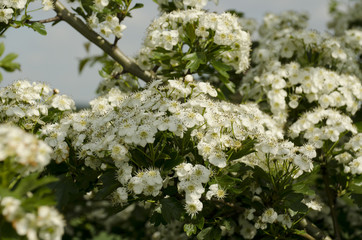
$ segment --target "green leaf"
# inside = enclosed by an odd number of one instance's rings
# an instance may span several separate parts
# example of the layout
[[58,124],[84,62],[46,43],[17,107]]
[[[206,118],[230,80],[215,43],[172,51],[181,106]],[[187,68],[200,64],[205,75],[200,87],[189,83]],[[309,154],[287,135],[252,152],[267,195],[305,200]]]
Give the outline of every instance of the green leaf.
[[187,36],[190,40],[190,45],[193,44],[193,43],[196,38],[195,29],[193,24],[189,23],[187,23],[185,27],[185,31]]
[[151,223],[155,225],[153,226],[157,226],[156,227],[160,225],[161,224],[166,225],[167,223],[163,217],[161,213],[155,212],[154,212],[151,217],[150,220]]
[[362,133],[362,121],[360,122],[355,123],[356,126],[359,133]]
[[136,3],[134,7],[132,7],[129,11],[136,9],[143,8],[144,6],[144,4],[140,3]]
[[3,54],[5,50],[5,46],[4,43],[0,43],[0,56],[2,56],[2,54]]
[[238,182],[241,183],[242,181],[241,179],[233,177],[226,175],[222,175],[215,178],[216,183],[217,183],[223,188],[231,188],[235,186]]
[[103,200],[118,188],[121,184],[117,181],[115,181],[116,177],[116,172],[113,170],[105,172],[100,178],[100,182],[101,181],[103,186],[95,195],[94,199],[97,200]]
[[3,63],[11,62],[18,57],[18,55],[14,53],[11,53],[7,55],[0,61]]
[[211,64],[220,74],[221,75],[227,79],[229,79],[229,74],[226,72],[232,70],[232,67],[226,64],[219,60],[213,60],[209,62],[211,63]]
[[206,228],[201,231],[200,232],[197,236],[197,239],[200,240],[207,240],[211,239],[210,233],[211,233],[213,228],[211,227],[207,227],[209,228]]
[[184,231],[188,237],[193,236],[191,235],[196,234],[197,230],[197,227],[195,225],[191,224],[185,224],[183,228],[184,230]]
[[209,227],[204,229],[197,235],[197,239],[200,240],[217,240],[221,239],[221,230],[218,228],[213,227]]
[[0,236],[2,240],[13,240],[20,239],[19,235],[18,235],[10,222],[4,221],[1,217],[0,219]]
[[164,161],[163,169],[164,171],[168,171],[180,164],[184,161],[183,157],[179,155],[178,155],[175,157]]
[[310,189],[309,185],[302,183],[304,182],[298,182],[300,183],[293,184],[292,189],[295,191],[293,192],[299,193],[310,196],[314,196],[315,194],[314,190]]
[[66,176],[66,174],[62,174],[64,175],[59,176],[59,181],[51,184],[51,188],[54,189],[57,203],[57,207],[60,209],[64,208],[68,203],[78,198],[79,196],[79,189],[77,185],[70,176]]
[[181,216],[184,211],[184,209],[182,205],[176,198],[170,197],[169,198],[165,198],[161,200],[160,199],[161,206],[161,210],[162,216],[168,224],[174,220],[179,220]]
[[205,221],[205,218],[199,215],[198,215],[194,224],[201,230],[203,229]]
[[308,211],[308,207],[303,203],[302,202],[304,195],[300,193],[289,193],[285,198],[284,206],[298,212],[306,212]]
[[362,207],[362,194],[351,194],[351,198],[353,199],[355,204],[356,204],[360,207]]
[[46,32],[44,24],[38,22],[34,22],[36,23],[32,23],[31,25],[28,25],[35,31],[42,35],[47,35],[47,32]]
[[360,185],[358,185],[354,183],[352,183],[350,187],[351,192],[357,194],[362,194],[362,186]]
[[58,181],[58,179],[56,177],[52,176],[47,176],[40,178],[38,178],[40,174],[41,173],[33,173],[20,180],[20,181],[16,186],[14,193],[21,195],[23,195],[38,188],[48,184],[51,183]]
[[206,57],[205,53],[199,52],[196,52],[185,55],[182,59],[188,61],[186,65],[186,69],[190,69],[191,72],[196,72],[200,65],[206,63]]

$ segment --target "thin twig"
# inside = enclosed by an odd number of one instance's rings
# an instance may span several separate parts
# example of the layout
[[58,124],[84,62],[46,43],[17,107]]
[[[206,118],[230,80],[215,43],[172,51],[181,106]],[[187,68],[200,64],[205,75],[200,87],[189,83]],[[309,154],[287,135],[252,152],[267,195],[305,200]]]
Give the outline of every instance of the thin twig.
[[56,16],[51,18],[40,20],[30,21],[30,20],[26,22],[29,23],[36,23],[34,22],[43,23],[48,23],[58,21],[59,21],[62,19],[58,16]]
[[128,72],[147,82],[149,82],[156,77],[150,71],[144,71],[130,58],[125,55],[118,47],[111,44],[105,39],[88,27],[82,20],[77,17],[72,13],[60,2],[56,0],[54,3],[54,9],[61,20],[65,21],[86,38],[100,48],[111,57],[118,63],[123,66],[124,69]]

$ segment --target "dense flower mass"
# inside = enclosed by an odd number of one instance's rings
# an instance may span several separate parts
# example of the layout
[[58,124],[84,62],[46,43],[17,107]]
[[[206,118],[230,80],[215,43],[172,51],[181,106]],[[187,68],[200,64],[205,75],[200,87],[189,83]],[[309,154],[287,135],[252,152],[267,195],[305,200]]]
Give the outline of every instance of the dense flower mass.
[[[179,54],[183,55],[199,52],[215,51],[213,60],[219,60],[233,67],[237,73],[245,71],[249,65],[250,37],[248,33],[242,30],[237,18],[229,13],[218,14],[205,12],[200,10],[190,9],[192,10],[176,11],[170,13],[166,13],[157,19],[149,26],[144,44],[145,47],[141,49],[138,61],[144,69],[150,69],[153,67],[150,61],[157,59],[157,55],[158,47],[168,51],[174,51],[180,53],[175,55],[172,65],[179,65],[181,59],[176,59]],[[210,59],[200,60],[202,64],[210,61]],[[185,39],[189,40],[185,44]]]
[[[92,101],[92,109],[71,114],[57,123],[44,126],[42,132],[46,142],[55,148],[57,162],[61,162],[69,153],[63,151],[68,149],[59,150],[60,146],[67,146],[66,139],[71,142],[71,147],[75,149],[79,158],[85,159],[85,164],[95,169],[106,169],[110,163],[106,159],[110,157],[113,161],[112,165],[117,168],[117,178],[122,188],[117,188],[116,199],[124,203],[129,196],[125,189],[134,195],[159,196],[168,184],[177,184],[178,192],[185,195],[185,209],[190,216],[194,216],[202,210],[203,206],[202,197],[206,193],[205,186],[210,180],[213,169],[224,168],[230,164],[228,160],[231,152],[237,152],[242,149],[247,141],[257,142],[256,148],[261,150],[258,155],[259,165],[266,166],[270,156],[281,159],[279,168],[283,166],[283,161],[288,162],[291,172],[297,169],[302,172],[312,170],[310,155],[304,153],[290,142],[281,142],[282,134],[273,121],[268,115],[264,114],[254,105],[237,105],[211,100],[207,95],[215,97],[217,92],[209,83],[178,80],[169,80],[168,85],[162,86],[160,81],[153,82],[144,90],[127,96],[114,87],[109,93]],[[160,147],[160,137],[168,139],[168,146],[178,148],[178,154],[182,163],[168,170],[157,168],[151,157],[155,154],[152,149]],[[221,187],[212,186],[206,195],[208,200],[214,196],[220,200],[226,196],[226,190]],[[140,168],[133,163],[138,161],[134,151],[145,151],[149,168]],[[178,138],[191,138],[195,145],[196,150],[181,147],[176,143]],[[201,158],[201,164],[194,164],[192,159]],[[164,165],[172,159],[165,159]],[[170,175],[172,171],[176,172],[174,176]],[[158,156],[165,154],[161,152]]]
[[264,72],[259,76],[254,76],[254,82],[246,82],[242,84],[240,91],[244,96],[248,94],[255,99],[265,96],[270,107],[270,110],[276,119],[281,123],[286,123],[289,114],[297,110],[299,105],[310,104],[314,104],[323,108],[336,108],[353,115],[359,108],[359,103],[362,99],[362,86],[360,80],[356,77],[352,75],[340,75],[333,71],[328,70],[324,68],[315,68],[311,67],[305,68],[301,68],[299,63],[294,62],[284,65],[277,61],[271,62],[265,68]]
[[[175,5],[175,7],[180,8],[178,9],[185,7],[190,7],[198,9],[201,9],[207,5],[208,0],[171,0],[173,1],[165,0],[155,0],[155,1],[161,8],[168,7],[171,5]],[[213,1],[216,5],[218,2],[218,0],[213,0]]]
[[0,162],[10,159],[11,164],[18,173],[24,176],[32,172],[37,172],[42,171],[45,166],[50,162],[50,156],[52,149],[46,144],[42,141],[37,139],[34,135],[27,133],[19,128],[17,127],[6,124],[0,124]]
[[[5,0],[0,2],[0,22],[7,24],[8,22],[14,18],[14,10],[16,11],[24,9],[26,7],[27,1],[25,0]],[[48,10],[53,9],[53,5],[52,1],[48,0],[42,0],[43,10],[47,11]]]
[[40,239],[45,240],[60,240],[64,232],[65,223],[62,216],[54,207],[44,206],[40,206],[35,213],[27,212],[21,205],[21,200],[10,196],[0,197],[0,209],[3,216],[5,217],[6,221],[11,222],[16,231],[19,236],[23,236],[30,240],[36,240]]
[[44,125],[46,121],[55,121],[58,115],[65,114],[74,110],[75,110],[75,105],[74,100],[65,95],[59,95],[57,89],[51,89],[47,84],[41,83],[31,82],[24,80],[19,80],[8,86],[0,89],[0,122],[9,122],[16,123],[24,128],[29,130],[34,128],[38,125]]

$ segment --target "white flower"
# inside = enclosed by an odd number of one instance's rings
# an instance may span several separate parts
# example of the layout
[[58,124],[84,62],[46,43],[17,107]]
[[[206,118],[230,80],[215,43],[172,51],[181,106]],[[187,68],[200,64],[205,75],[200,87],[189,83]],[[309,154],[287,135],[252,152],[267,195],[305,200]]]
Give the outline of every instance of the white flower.
[[277,221],[279,222],[288,228],[291,228],[292,224],[293,223],[288,214],[280,214],[279,216],[278,214]]
[[202,210],[203,206],[202,202],[199,200],[192,200],[194,201],[186,202],[185,207],[186,212],[193,218],[196,214]]
[[51,106],[58,109],[62,111],[69,110],[73,110],[75,109],[75,105],[74,100],[73,100],[69,97],[65,95],[61,95],[57,94],[57,96],[56,94],[52,100],[51,105]]
[[123,202],[127,202],[128,196],[127,189],[123,187],[120,187],[116,189],[116,192],[117,200],[121,202],[121,203]]
[[2,213],[8,221],[13,221],[16,216],[21,209],[21,201],[15,198],[8,196],[1,198],[0,206],[2,207]]
[[87,21],[90,27],[94,29],[98,28],[99,22],[99,20],[96,13],[94,11],[91,16],[87,19]]
[[0,8],[0,22],[5,22],[3,23],[8,24],[8,19],[9,21],[12,17],[13,11],[14,13],[13,9],[9,8]]
[[123,31],[127,28],[126,25],[122,24],[116,24],[118,25],[114,26],[112,30],[115,36],[119,38],[122,38],[123,34]]
[[94,0],[95,6],[97,10],[102,11],[104,7],[106,7],[109,3],[109,1],[107,0]]
[[272,223],[276,221],[278,216],[278,215],[274,210],[273,208],[268,208],[270,209],[265,210],[263,214],[262,215],[261,221],[264,223]]
[[211,186],[210,184],[209,190],[206,194],[206,199],[210,200],[214,195],[217,199],[221,199],[225,198],[226,195],[226,191],[224,189],[220,188],[218,184],[212,184]]
[[43,8],[44,11],[52,10],[54,8],[53,3],[53,1],[49,0],[42,0]]
[[362,174],[362,156],[359,157],[355,159],[351,162],[349,163],[350,171],[353,174]]
[[241,228],[240,233],[244,239],[253,239],[255,236],[257,232],[257,229],[251,224],[247,221],[245,220],[240,223],[241,227],[242,225],[242,230]]
[[316,211],[320,211],[322,210],[322,206],[319,202],[315,200],[311,200],[311,201],[305,203],[308,207],[308,208],[312,209]]

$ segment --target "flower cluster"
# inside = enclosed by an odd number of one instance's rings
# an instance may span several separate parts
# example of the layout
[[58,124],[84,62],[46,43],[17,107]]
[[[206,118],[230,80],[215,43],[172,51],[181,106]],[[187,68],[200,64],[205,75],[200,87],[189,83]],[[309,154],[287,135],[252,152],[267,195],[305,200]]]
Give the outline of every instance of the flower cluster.
[[[314,155],[314,148],[295,147],[292,143],[282,141],[282,132],[268,115],[264,114],[254,105],[237,105],[225,102],[213,101],[207,95],[216,97],[217,91],[208,83],[190,81],[188,76],[183,80],[169,80],[168,85],[161,85],[161,81],[155,81],[142,91],[127,95],[114,87],[108,94],[91,101],[92,109],[70,114],[58,123],[45,125],[41,130],[46,142],[57,150],[60,146],[64,145],[64,151],[68,151],[67,141],[80,159],[84,159],[86,165],[96,169],[106,169],[111,166],[115,166],[118,179],[120,186],[113,195],[113,199],[121,203],[125,203],[130,194],[153,197],[161,195],[164,188],[171,185],[177,185],[179,194],[185,194],[185,210],[192,217],[202,210],[204,197],[209,200],[213,198],[221,199],[227,196],[225,186],[218,185],[213,182],[206,193],[205,189],[211,178],[213,169],[221,169],[229,166],[230,153],[236,153],[245,147],[246,142],[255,142],[256,149],[264,152],[258,155],[258,164],[265,167],[270,158],[265,156],[273,156],[282,163],[289,164],[290,170],[298,172],[306,172],[312,169],[310,162]],[[169,152],[162,152],[162,144],[165,140],[170,148],[178,148],[179,160],[168,157],[162,160],[162,156],[169,156]],[[177,142],[179,138],[191,141],[195,147],[183,148]],[[184,163],[168,168],[160,164],[172,164],[173,161],[180,161]],[[58,155],[58,162],[62,161],[69,152],[64,155]],[[136,156],[144,154],[142,161]],[[250,160],[255,155],[249,154]]]
[[345,166],[344,170],[346,173],[350,173],[354,175],[357,174],[362,174],[362,133],[358,133],[358,134],[353,135],[349,140],[344,146],[344,151],[343,151],[335,157],[337,161]]
[[8,86],[0,89],[0,120],[3,122],[12,122],[28,130],[33,129],[39,124],[44,126],[45,121],[50,122],[54,121],[58,116],[75,110],[75,104],[73,100],[67,96],[58,94],[58,90],[52,89],[47,85],[42,83],[31,83],[25,80],[19,80]]
[[40,239],[47,240],[60,240],[64,232],[65,223],[62,216],[55,208],[47,206],[42,206],[38,207],[37,212],[28,212],[23,208],[19,199],[9,196],[4,197],[0,197],[0,209],[1,213],[7,221],[11,223],[14,228],[19,236],[24,236],[30,240],[36,240]]
[[360,28],[362,27],[358,24],[361,23],[362,18],[360,12],[361,14],[362,8],[362,2],[360,1],[354,1],[354,3],[350,4],[342,4],[345,5],[340,8],[336,8],[331,12],[333,19],[328,23],[328,27],[334,30],[337,36],[338,35],[342,35],[344,34],[346,30],[354,28]]
[[34,136],[25,132],[17,127],[6,124],[0,124],[0,163],[6,160],[6,159],[10,159],[12,167],[14,168],[14,170],[23,176],[27,175],[33,172],[37,172],[42,171],[45,166],[50,162],[50,156],[52,149],[46,144],[43,141],[39,140]]
[[258,31],[260,35],[262,38],[266,38],[271,35],[275,34],[275,32],[280,31],[285,31],[285,29],[294,30],[299,30],[307,28],[309,16],[305,13],[300,13],[293,11],[286,11],[278,15],[271,13],[266,14],[264,17],[263,22]]
[[[174,5],[176,8],[181,9],[190,7],[192,8],[201,9],[207,5],[208,0],[172,0],[171,2],[168,0],[155,0],[155,1],[161,8],[169,7],[170,5]],[[218,2],[218,0],[212,0],[216,5]]]
[[[14,11],[16,11],[24,9],[26,7],[27,1],[25,0],[5,0],[1,2],[0,7],[0,22],[7,24],[13,17]],[[53,9],[53,4],[51,0],[42,0],[43,10],[47,11],[48,10]]]
[[93,13],[87,20],[90,27],[95,30],[99,28],[101,34],[105,36],[105,37],[109,37],[112,33],[113,34],[118,38],[122,38],[123,34],[123,32],[126,28],[126,26],[125,25],[120,23],[121,21],[117,16],[113,15],[107,15],[105,16],[103,21],[100,20],[97,16],[97,11],[99,12],[102,13],[103,9],[109,4],[108,0],[96,0],[94,8],[97,10],[96,12],[93,12]]
[[331,70],[350,75],[354,75],[361,77],[362,73],[356,60],[356,53],[355,51],[358,40],[358,33],[354,32],[349,32],[346,36],[336,37],[325,33],[321,34],[315,31],[306,29],[308,17],[304,14],[299,14],[292,12],[288,14],[282,13],[281,15],[267,14],[264,19],[264,21],[259,30],[261,37],[260,44],[253,52],[252,59],[256,65],[249,73],[246,79],[251,78],[256,75],[260,75],[263,71],[265,66],[270,62],[279,61],[283,63],[297,62],[303,67],[324,67]]
[[[274,62],[266,66],[264,71],[261,75],[254,78],[255,83],[243,83],[240,90],[243,95],[251,94],[260,91],[256,96],[261,96],[266,95],[270,110],[274,116],[281,123],[286,123],[289,114],[292,110],[297,111],[299,105],[309,104],[313,103],[323,108],[337,108],[351,115],[355,114],[359,107],[359,103],[362,99],[362,86],[360,80],[356,77],[352,75],[340,75],[333,71],[322,68],[301,68],[299,64],[294,62],[284,65],[279,62]],[[250,92],[250,84],[254,90]]]
[[185,192],[186,203],[185,207],[187,213],[193,217],[197,213],[202,210],[203,205],[200,199],[205,190],[202,184],[208,183],[211,171],[202,165],[198,164],[194,166],[189,163],[184,163],[179,165],[175,168],[176,174],[179,180],[178,187],[179,191]]
[[[214,53],[214,60],[219,60],[231,66],[239,73],[246,70],[249,65],[250,37],[248,33],[242,30],[237,18],[229,13],[218,14],[205,12],[200,10],[190,9],[192,10],[176,11],[163,15],[157,19],[149,26],[144,44],[144,48],[141,49],[138,61],[140,65],[145,69],[151,69],[150,60],[157,58],[157,52],[159,47],[167,51],[173,51],[180,54],[173,54],[171,65],[180,65],[181,58],[177,57],[197,52],[208,52],[220,49]],[[187,48],[185,44],[185,39],[189,39]]]
[[353,124],[351,118],[348,117],[335,110],[331,109],[316,108],[313,111],[304,113],[296,122],[291,125],[289,129],[289,133],[292,138],[301,137],[307,139],[308,143],[318,148],[322,148],[325,141],[337,142],[340,138],[341,134],[346,132],[350,132],[355,135],[357,132],[356,128]]

